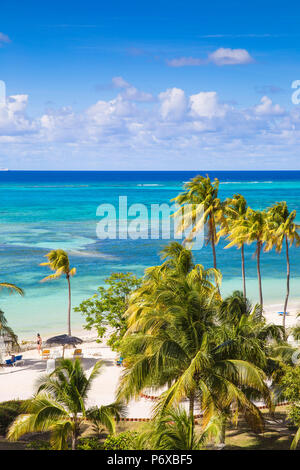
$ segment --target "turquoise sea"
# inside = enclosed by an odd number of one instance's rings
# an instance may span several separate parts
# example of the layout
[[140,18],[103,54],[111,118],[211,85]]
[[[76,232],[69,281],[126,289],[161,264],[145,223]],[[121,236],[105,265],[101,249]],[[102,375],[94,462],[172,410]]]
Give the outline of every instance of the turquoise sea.
[[[54,172],[0,171],[0,209],[1,213],[0,236],[0,266],[1,280],[14,283],[22,287],[27,295],[23,298],[1,292],[0,307],[5,313],[10,324],[21,337],[33,338],[38,330],[41,334],[65,332],[67,303],[67,287],[65,279],[44,283],[39,282],[48,274],[48,269],[39,266],[47,252],[55,247],[68,250],[72,266],[76,266],[77,274],[72,280],[73,306],[94,293],[96,289],[112,272],[127,271],[142,275],[145,267],[159,263],[158,253],[167,241],[159,239],[132,239],[103,240],[97,239],[96,226],[100,219],[96,214],[99,204],[112,204],[118,209],[118,196],[127,196],[128,206],[140,202],[150,209],[151,204],[169,202],[182,188],[184,182],[199,173],[220,178],[220,198],[226,198],[237,192],[242,193],[251,207],[262,209],[277,201],[286,200],[290,209],[298,210],[300,223],[300,171],[270,172],[261,171],[255,172],[208,172],[200,170],[198,172]],[[272,252],[262,256],[262,267],[264,298],[267,303],[282,302],[285,288],[285,263],[284,252],[280,255]],[[241,289],[240,264],[240,252],[236,249],[224,250],[224,241],[217,246],[218,266],[223,274],[222,293],[225,295],[234,289]],[[256,263],[253,257],[254,245],[246,248],[246,266],[248,282],[248,295],[253,301],[257,301]],[[291,299],[300,299],[300,249],[291,248],[292,285]],[[212,264],[211,246],[195,252],[196,261],[208,267]],[[73,325],[75,329],[82,326],[83,320],[80,315],[73,313]]]

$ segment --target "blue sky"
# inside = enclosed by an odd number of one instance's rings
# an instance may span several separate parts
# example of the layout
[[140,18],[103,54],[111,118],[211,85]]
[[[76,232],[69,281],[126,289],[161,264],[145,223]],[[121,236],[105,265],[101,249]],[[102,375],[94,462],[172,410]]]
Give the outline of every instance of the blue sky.
[[11,0],[0,7],[0,80],[5,81],[7,92],[6,104],[0,107],[0,166],[15,169],[147,169],[151,170],[210,169],[299,169],[300,108],[291,102],[291,83],[300,78],[300,35],[298,23],[300,4],[269,1],[255,1],[247,5],[237,2],[161,1],[143,2],[56,1],[47,2]]

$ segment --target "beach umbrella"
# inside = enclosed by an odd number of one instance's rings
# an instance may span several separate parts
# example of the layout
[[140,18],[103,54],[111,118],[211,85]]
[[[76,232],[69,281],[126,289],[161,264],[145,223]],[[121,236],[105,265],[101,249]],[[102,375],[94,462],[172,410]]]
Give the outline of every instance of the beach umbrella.
[[56,344],[62,346],[63,346],[63,358],[64,356],[64,352],[65,346],[70,345],[74,346],[74,347],[78,344],[82,344],[83,340],[79,338],[74,336],[70,336],[66,334],[62,334],[64,335],[60,335],[52,337],[46,340],[45,344],[49,345]]

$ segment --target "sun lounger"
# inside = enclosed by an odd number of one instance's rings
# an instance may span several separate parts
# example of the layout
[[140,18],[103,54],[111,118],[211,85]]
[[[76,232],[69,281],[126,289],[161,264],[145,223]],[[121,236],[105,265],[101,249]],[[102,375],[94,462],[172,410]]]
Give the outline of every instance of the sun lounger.
[[[278,315],[284,315],[284,313],[285,312],[281,311],[276,313],[280,314]],[[286,315],[290,314],[288,313],[290,312],[286,312]]]
[[46,349],[42,351],[42,359],[44,360],[48,360],[50,357],[50,350],[48,349]]
[[21,364],[24,365],[24,360],[22,355],[17,355],[19,356],[15,356],[14,366],[21,365]]
[[16,358],[12,359],[5,360],[5,365],[8,366],[13,366],[16,361],[15,359]]
[[46,374],[50,374],[54,371],[56,367],[56,363],[55,359],[52,358],[47,360],[46,370]]
[[116,365],[118,366],[122,366],[123,364],[124,358],[122,357],[118,357],[120,358],[116,360]]
[[73,355],[73,359],[79,359],[83,358],[82,349],[75,349]]
[[63,355],[62,357],[62,351],[59,349],[54,349],[51,355],[51,359],[62,359]]

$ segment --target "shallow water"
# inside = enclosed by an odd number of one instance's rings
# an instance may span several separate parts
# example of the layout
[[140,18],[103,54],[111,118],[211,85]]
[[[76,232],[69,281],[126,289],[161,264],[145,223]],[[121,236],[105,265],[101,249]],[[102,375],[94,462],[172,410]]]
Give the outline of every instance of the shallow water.
[[[25,297],[9,296],[2,291],[0,306],[5,312],[11,326],[22,336],[31,337],[37,332],[64,332],[66,324],[67,296],[66,279],[44,283],[39,282],[48,274],[47,268],[39,266],[49,249],[62,248],[69,252],[71,265],[77,267],[77,274],[72,280],[73,306],[94,293],[97,288],[111,272],[130,271],[142,276],[145,267],[159,263],[159,252],[168,240],[123,240],[101,240],[97,238],[96,227],[100,219],[96,214],[97,208],[102,203],[117,205],[119,196],[127,196],[128,204],[143,203],[150,212],[150,204],[168,202],[177,195],[186,181],[198,172],[0,172],[1,221],[0,230],[0,265],[1,279],[21,286],[27,292]],[[287,200],[290,209],[300,210],[300,172],[209,172],[210,176],[220,178],[220,197],[225,198],[238,192],[243,194],[251,207],[261,209],[281,200]],[[272,252],[262,255],[262,266],[264,297],[266,302],[281,302],[284,296],[286,271],[284,253],[280,255]],[[224,250],[224,241],[217,246],[218,265],[223,273],[222,291],[225,295],[235,289],[241,289],[240,252],[236,249]],[[256,261],[253,257],[254,246],[246,247],[246,266],[248,281],[248,295],[253,301],[257,301]],[[299,297],[300,279],[300,249],[291,248],[292,282],[291,299]],[[208,267],[212,265],[211,246],[195,252],[196,261]],[[73,312],[73,326],[82,326],[82,318]]]

